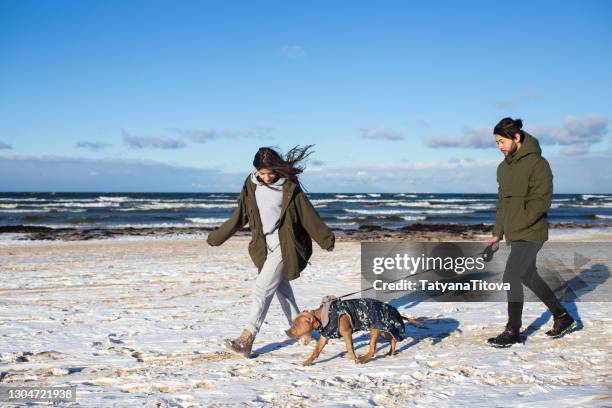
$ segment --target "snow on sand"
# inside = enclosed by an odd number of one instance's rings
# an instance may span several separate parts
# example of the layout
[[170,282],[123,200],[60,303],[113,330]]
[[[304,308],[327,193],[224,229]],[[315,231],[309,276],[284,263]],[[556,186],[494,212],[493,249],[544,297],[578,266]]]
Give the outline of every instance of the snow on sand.
[[[345,358],[345,345],[340,339],[330,342],[313,366],[301,367],[315,342],[305,346],[286,338],[280,330],[288,327],[275,298],[255,346],[259,358],[247,360],[228,354],[221,345],[223,338],[238,335],[249,311],[250,289],[257,274],[247,255],[247,238],[238,237],[217,248],[210,248],[200,239],[64,242],[4,243],[0,248],[0,385],[77,385],[78,403],[83,406],[370,406],[402,407],[434,404],[438,406],[551,406],[610,406],[612,332],[609,303],[578,303],[567,306],[582,319],[582,328],[560,340],[551,340],[543,334],[553,322],[541,303],[527,303],[524,315],[525,328],[531,323],[527,344],[501,350],[486,347],[484,339],[499,332],[505,321],[505,303],[421,303],[400,311],[428,323],[429,331],[407,326],[410,338],[398,345],[399,354],[386,358],[387,344],[380,341],[378,357],[365,365],[356,365]],[[332,254],[315,248],[312,264],[293,285],[300,307],[316,308],[323,294],[340,295],[359,288],[359,242],[340,242]],[[358,356],[366,353],[368,333],[357,333],[354,337]]]

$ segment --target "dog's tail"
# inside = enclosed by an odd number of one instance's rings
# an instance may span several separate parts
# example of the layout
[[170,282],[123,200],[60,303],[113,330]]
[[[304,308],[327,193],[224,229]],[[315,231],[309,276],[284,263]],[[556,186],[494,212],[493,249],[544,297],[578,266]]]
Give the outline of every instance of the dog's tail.
[[405,322],[406,321],[411,324],[417,327],[425,329],[428,329],[428,327],[424,324],[420,322],[413,318],[401,315],[401,316]]

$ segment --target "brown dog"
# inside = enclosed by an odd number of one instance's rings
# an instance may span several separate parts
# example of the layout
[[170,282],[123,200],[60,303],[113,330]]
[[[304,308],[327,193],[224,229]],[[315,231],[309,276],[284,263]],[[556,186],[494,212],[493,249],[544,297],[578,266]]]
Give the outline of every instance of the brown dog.
[[[350,317],[346,314],[342,314],[339,318],[338,325],[338,330],[345,343],[348,352],[347,356],[349,359],[361,364],[365,363],[376,354],[378,337],[381,335],[390,342],[390,349],[387,355],[392,356],[395,352],[397,341],[389,332],[376,329],[370,329],[370,342],[368,352],[360,358],[355,355],[352,338],[353,328]],[[292,338],[302,337],[304,339],[309,339],[311,332],[321,328],[321,321],[322,307],[317,309],[300,313],[294,320],[290,329],[286,331],[287,335]],[[321,335],[311,355],[303,363],[304,366],[311,365],[318,357],[329,340],[326,336]],[[401,316],[402,319],[420,328],[427,328],[423,324],[411,318]]]

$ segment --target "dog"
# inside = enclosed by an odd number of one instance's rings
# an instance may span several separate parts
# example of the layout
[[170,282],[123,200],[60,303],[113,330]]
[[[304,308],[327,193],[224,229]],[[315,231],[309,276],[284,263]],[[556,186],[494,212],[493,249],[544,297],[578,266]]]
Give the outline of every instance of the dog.
[[[420,328],[427,328],[425,325],[411,318],[402,316],[395,307],[375,299],[356,299],[342,300],[331,297],[326,297],[318,309],[302,312],[296,316],[286,334],[291,338],[309,339],[311,331],[318,331],[320,335],[319,339],[312,353],[301,365],[306,366],[311,365],[318,357],[330,338],[343,338],[347,349],[347,357],[357,363],[364,364],[376,354],[378,337],[382,335],[390,344],[389,356],[395,355],[397,342],[406,339],[403,322],[405,321]],[[355,355],[352,338],[352,333],[363,330],[370,330],[370,340],[368,352],[360,358]]]

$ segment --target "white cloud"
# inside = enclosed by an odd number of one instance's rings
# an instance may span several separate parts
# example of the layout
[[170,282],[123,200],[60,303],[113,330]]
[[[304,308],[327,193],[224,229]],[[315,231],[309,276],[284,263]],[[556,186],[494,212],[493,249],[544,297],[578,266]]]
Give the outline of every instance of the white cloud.
[[[243,172],[225,173],[215,169],[173,165],[150,160],[90,159],[75,157],[45,156],[0,156],[0,191],[171,191],[201,191],[238,192],[250,169],[246,165]],[[301,177],[307,189],[313,192],[383,192],[496,193],[495,169],[502,157],[483,159],[459,158],[414,162],[394,162],[354,166],[319,167],[320,171],[307,171]],[[581,192],[608,192],[612,190],[612,178],[609,171],[601,171],[609,166],[612,148],[584,156],[548,157],[555,177],[555,193]]]
[[166,149],[176,149],[185,147],[186,145],[183,141],[164,137],[154,136],[132,136],[126,131],[122,129],[123,140],[125,144],[132,148],[137,149],[141,149],[151,147],[151,148]]
[[495,142],[491,127],[485,126],[474,128],[464,128],[461,137],[452,138],[448,136],[442,135],[432,136],[425,139],[425,143],[428,147],[437,148],[460,148],[458,147],[483,149],[490,148],[495,148]]
[[[502,159],[499,155],[490,159],[455,158],[447,160],[440,160],[375,164],[361,166],[327,167],[322,172],[308,172],[303,175],[303,181],[309,190],[319,192],[379,192],[466,193],[497,193],[496,168]],[[582,156],[564,157],[557,156],[548,158],[554,173],[555,193],[590,192],[601,193],[612,191],[612,176],[601,169],[608,167],[612,154],[611,150],[586,157]]]
[[533,134],[544,144],[557,144],[566,146],[575,144],[587,146],[603,141],[605,136],[608,132],[609,120],[606,116],[600,115],[589,115],[582,118],[571,116],[565,118],[561,127],[534,125],[526,125],[525,128],[528,132]]
[[[238,191],[246,174],[226,174],[214,169],[174,165],[150,160],[116,159],[90,159],[78,157],[46,156],[0,156],[0,191],[161,191]],[[199,188],[193,188],[194,183],[198,183]]]
[[215,139],[239,139],[243,138],[262,139],[271,139],[273,138],[271,134],[274,129],[271,126],[259,125],[251,128],[234,130],[220,130],[211,128],[199,129],[181,129],[177,128],[171,129],[182,137],[187,139],[195,143],[199,143],[203,144]]
[[196,143],[205,143],[211,140],[219,137],[218,132],[211,128],[205,129],[173,129],[183,137],[187,138]]
[[[566,146],[560,151],[566,155],[577,155],[587,153],[592,145],[604,141],[609,129],[609,119],[602,115],[589,115],[584,117],[566,116],[561,127],[537,125],[539,124],[525,125],[525,130],[537,138],[542,145],[557,145]],[[426,138],[424,143],[430,148],[475,148],[479,149],[490,148],[495,148],[493,132],[492,127],[482,126],[475,128],[465,128],[460,137],[451,137],[444,135],[437,135]]]
[[88,149],[94,152],[97,152],[106,148],[107,147],[111,146],[112,145],[106,143],[100,142],[95,142],[79,141],[81,142],[77,142],[76,147],[79,148],[84,149]]
[[394,141],[401,140],[404,138],[402,134],[393,130],[380,128],[376,127],[363,127],[359,129],[362,138],[378,140],[383,140]]

